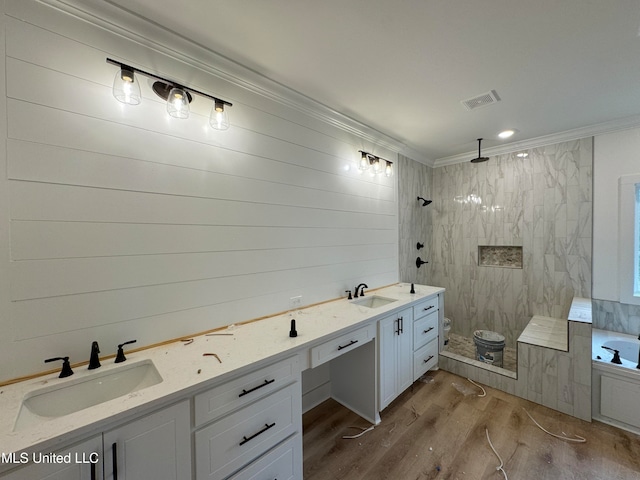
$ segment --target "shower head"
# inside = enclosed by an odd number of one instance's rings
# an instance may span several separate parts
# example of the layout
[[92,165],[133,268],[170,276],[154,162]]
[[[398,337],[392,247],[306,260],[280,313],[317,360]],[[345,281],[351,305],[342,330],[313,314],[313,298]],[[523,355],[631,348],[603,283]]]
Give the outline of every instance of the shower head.
[[418,196],[417,199],[418,201],[422,200],[423,202],[422,206],[426,206],[433,202],[431,201],[433,200],[428,200]]
[[485,162],[489,160],[489,157],[482,157],[481,154],[481,144],[482,138],[478,138],[478,157],[471,160],[471,163],[480,163]]

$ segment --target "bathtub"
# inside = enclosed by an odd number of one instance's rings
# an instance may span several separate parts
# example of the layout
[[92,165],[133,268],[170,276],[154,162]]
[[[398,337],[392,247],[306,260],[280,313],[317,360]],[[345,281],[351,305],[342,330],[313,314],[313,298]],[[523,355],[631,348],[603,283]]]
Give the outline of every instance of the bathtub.
[[[592,329],[592,418],[624,429],[633,433],[640,435],[640,407],[638,401],[640,397],[640,369],[636,368],[638,364],[638,354],[640,347],[640,342],[636,336],[596,329]],[[621,365],[611,363],[613,353],[601,347],[606,346],[620,351]]]

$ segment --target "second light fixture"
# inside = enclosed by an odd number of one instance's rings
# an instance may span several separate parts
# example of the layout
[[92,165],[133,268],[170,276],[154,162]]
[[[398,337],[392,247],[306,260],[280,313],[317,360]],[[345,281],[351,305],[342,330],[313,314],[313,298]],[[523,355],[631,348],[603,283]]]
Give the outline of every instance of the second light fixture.
[[[380,174],[384,171],[385,176],[389,177],[393,176],[393,171],[392,162],[389,161],[376,156],[370,153],[360,150],[361,158],[358,167],[361,172],[366,171],[370,169],[374,175]],[[383,169],[382,162],[387,162]]]

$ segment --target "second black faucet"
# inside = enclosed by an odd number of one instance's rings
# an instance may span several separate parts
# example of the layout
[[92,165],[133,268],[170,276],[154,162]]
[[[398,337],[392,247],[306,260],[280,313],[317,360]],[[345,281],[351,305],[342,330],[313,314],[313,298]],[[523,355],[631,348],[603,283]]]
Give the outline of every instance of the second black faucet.
[[[370,288],[364,283],[362,283],[355,287],[355,289],[354,298],[358,298],[360,296],[364,296],[364,288]],[[360,294],[359,292],[360,290]]]
[[90,359],[88,369],[95,369],[100,367],[101,366],[99,358],[100,349],[99,351],[98,341],[94,341],[92,342]]

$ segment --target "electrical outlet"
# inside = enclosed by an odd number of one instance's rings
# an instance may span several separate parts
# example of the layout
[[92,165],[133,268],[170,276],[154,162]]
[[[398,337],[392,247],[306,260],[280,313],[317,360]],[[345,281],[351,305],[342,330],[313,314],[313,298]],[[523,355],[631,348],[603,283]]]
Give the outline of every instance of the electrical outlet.
[[298,296],[290,297],[290,299],[289,303],[290,309],[294,309],[299,308],[302,306],[302,296],[300,295]]

